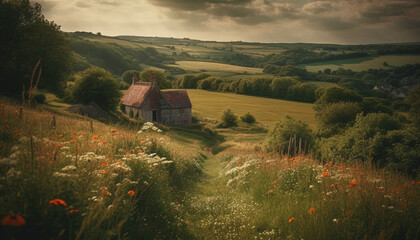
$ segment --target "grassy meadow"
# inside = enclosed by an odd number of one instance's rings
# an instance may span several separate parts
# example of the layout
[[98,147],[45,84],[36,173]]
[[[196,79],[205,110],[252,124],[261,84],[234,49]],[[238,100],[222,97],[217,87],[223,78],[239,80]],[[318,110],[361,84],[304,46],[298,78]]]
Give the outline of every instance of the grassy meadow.
[[[208,125],[192,127],[186,129],[156,126],[151,123],[124,125],[108,125],[95,121],[54,114],[39,105],[37,109],[23,107],[22,116],[18,105],[1,99],[0,147],[0,215],[2,222],[0,229],[1,239],[25,239],[29,238],[48,239],[415,239],[419,238],[420,183],[397,174],[375,169],[362,163],[344,164],[325,163],[303,155],[293,157],[268,154],[255,147],[261,144],[261,133],[221,132],[219,137]],[[213,102],[235,102],[235,95],[223,94]],[[197,97],[203,96],[203,91],[190,91],[193,105],[198,107]],[[240,113],[241,104],[231,108]],[[207,107],[202,103],[203,112]],[[257,98],[248,97],[255,102]]]
[[311,128],[315,129],[317,124],[315,117],[315,113],[312,108],[313,104],[303,103],[283,100],[259,97],[243,95],[231,93],[226,93],[214,92],[196,89],[188,89],[187,91],[193,106],[193,111],[197,113],[204,118],[213,119],[219,119],[220,116],[223,110],[227,107],[231,108],[236,115],[240,116],[250,112],[260,124],[266,124],[270,127],[284,116],[289,115],[308,124]]
[[402,66],[408,64],[416,64],[420,63],[420,55],[386,55],[384,56],[371,57],[355,58],[351,59],[339,60],[328,62],[321,62],[303,65],[307,71],[314,72],[322,71],[327,68],[330,68],[331,70],[335,70],[339,68],[350,69],[354,71],[362,71],[370,69],[388,69],[389,67],[383,65],[385,61],[389,66]]

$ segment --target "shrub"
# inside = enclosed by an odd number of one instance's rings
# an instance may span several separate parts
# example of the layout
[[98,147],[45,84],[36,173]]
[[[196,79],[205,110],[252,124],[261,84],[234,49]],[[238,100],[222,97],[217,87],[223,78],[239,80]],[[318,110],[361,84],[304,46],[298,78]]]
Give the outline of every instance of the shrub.
[[265,140],[265,149],[270,152],[277,152],[282,154],[287,153],[291,155],[300,152],[307,152],[314,142],[314,137],[312,131],[308,125],[298,120],[296,120],[289,116],[285,116],[281,121],[275,124],[274,128],[270,130]]
[[355,92],[351,90],[345,88],[335,87],[331,87],[329,88],[324,90],[323,95],[319,97],[317,101],[316,100],[316,104],[320,105],[332,103],[345,102],[358,102],[362,101],[362,97]]
[[249,113],[247,113],[240,117],[241,121],[243,121],[243,122],[252,124],[256,122],[256,121],[255,117],[248,112]]
[[116,79],[109,72],[104,69],[96,67],[92,67],[81,72],[78,77],[73,87],[72,95],[75,101],[78,103],[86,104],[92,101],[96,103],[105,110],[115,110],[119,103],[121,97],[121,93]]
[[326,104],[324,107],[316,112],[316,117],[320,120],[322,127],[329,127],[333,125],[343,126],[348,123],[355,120],[357,114],[361,112],[361,109],[357,103],[351,102],[340,102],[338,103]]
[[41,93],[36,93],[34,96],[33,100],[38,104],[41,104],[45,102],[46,98],[45,94]]
[[357,115],[354,126],[348,129],[341,135],[336,135],[332,137],[322,139],[319,144],[320,148],[320,153],[323,159],[330,161],[344,161],[351,160],[349,161],[359,160],[363,161],[368,160],[371,158],[375,161],[382,162],[381,158],[384,158],[378,154],[374,154],[374,149],[373,147],[374,139],[388,134],[388,131],[398,130],[401,129],[401,125],[398,120],[387,114],[381,113],[372,113],[365,116],[361,114]]
[[238,118],[233,112],[230,108],[226,108],[223,112],[221,116],[221,122],[220,127],[228,128],[229,127],[237,126],[238,122]]

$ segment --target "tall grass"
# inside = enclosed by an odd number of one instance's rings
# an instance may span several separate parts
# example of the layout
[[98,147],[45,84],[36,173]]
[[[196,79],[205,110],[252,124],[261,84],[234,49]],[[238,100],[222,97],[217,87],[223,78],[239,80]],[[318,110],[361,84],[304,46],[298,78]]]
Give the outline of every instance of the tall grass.
[[[351,165],[335,165],[331,163],[321,164],[304,155],[291,158],[286,156],[240,155],[224,155],[224,166],[220,173],[225,184],[220,192],[227,193],[217,195],[209,200],[210,202],[201,207],[203,211],[212,205],[212,213],[222,211],[215,218],[211,213],[211,219],[204,218],[194,220],[202,223],[198,227],[201,239],[418,239],[420,235],[419,225],[420,203],[420,182],[416,182],[395,173],[391,173],[376,169],[361,163],[355,163]],[[214,225],[222,221],[228,221],[224,227]]]
[[[228,134],[228,142],[213,149],[217,155],[207,158],[203,153],[210,153],[217,137],[211,129],[160,129],[149,122],[139,127],[132,126],[128,128],[106,125],[95,121],[91,132],[90,121],[74,119],[26,108],[21,117],[17,105],[3,104],[0,108],[0,239],[420,239],[420,208],[420,183],[399,174],[376,169],[365,163],[342,164],[322,163],[302,154],[294,157],[265,154],[259,151],[259,137],[246,136],[251,140],[243,142]],[[52,125],[52,116],[56,118],[56,126]]]
[[[0,215],[2,222],[0,229],[0,239],[163,239],[190,238],[181,215],[174,205],[183,199],[183,193],[201,171],[197,162],[200,156],[196,153],[189,155],[188,151],[182,155],[174,152],[168,138],[153,124],[145,125],[139,132],[116,128],[96,122],[92,132],[90,122],[66,118],[25,108],[22,116],[15,105],[1,104],[2,111],[0,127],[0,174]],[[18,228],[13,220],[19,215],[26,222]],[[53,115],[56,120],[56,127],[52,123]]]

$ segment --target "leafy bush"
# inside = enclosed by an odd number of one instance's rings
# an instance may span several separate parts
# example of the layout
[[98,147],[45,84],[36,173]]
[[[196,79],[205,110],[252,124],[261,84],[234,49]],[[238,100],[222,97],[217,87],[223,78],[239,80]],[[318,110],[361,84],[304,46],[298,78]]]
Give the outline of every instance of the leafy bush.
[[78,103],[86,104],[92,101],[96,103],[101,107],[106,110],[115,110],[119,103],[121,97],[121,93],[116,79],[111,75],[111,73],[103,69],[97,67],[93,67],[85,70],[79,73],[78,77],[73,87],[72,92],[72,96],[74,100]]
[[237,126],[238,122],[238,118],[233,112],[230,108],[226,108],[223,112],[221,116],[221,122],[220,127],[228,128],[230,127]]
[[254,116],[248,112],[249,113],[247,113],[240,117],[241,121],[245,122],[246,123],[252,124],[256,122],[256,120]]
[[348,123],[355,120],[357,114],[361,112],[361,109],[357,103],[353,102],[340,102],[338,103],[333,103],[324,105],[324,107],[316,112],[316,117],[320,120],[322,127],[330,127],[334,125],[337,125],[342,127]]
[[345,88],[335,87],[331,87],[324,90],[323,95],[319,97],[315,103],[319,105],[342,102],[358,102],[362,101],[362,97],[355,92],[351,90]]
[[313,146],[314,141],[314,137],[312,131],[307,124],[304,123],[299,120],[296,120],[289,116],[285,116],[280,122],[276,123],[274,127],[269,131],[267,136],[265,139],[265,149],[270,152],[277,152],[283,154],[287,153],[288,154],[293,155],[300,152],[307,152],[309,148]]
[[381,113],[371,113],[364,116],[360,113],[357,117],[354,126],[349,128],[342,134],[327,138],[322,139],[319,144],[321,157],[328,161],[349,161],[359,160],[364,161],[369,160],[371,156],[374,161],[382,161],[377,153],[374,157],[372,145],[375,137],[387,135],[388,131],[397,130],[401,129],[401,125],[399,121],[387,114]]

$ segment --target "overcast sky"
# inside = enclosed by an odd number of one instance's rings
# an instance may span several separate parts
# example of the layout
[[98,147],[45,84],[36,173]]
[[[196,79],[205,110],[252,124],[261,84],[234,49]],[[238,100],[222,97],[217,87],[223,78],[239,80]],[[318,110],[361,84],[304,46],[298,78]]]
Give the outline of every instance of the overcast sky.
[[79,31],[100,32],[104,35],[114,36],[119,35],[127,35],[187,38],[203,40],[231,41],[274,42],[337,43],[344,44],[406,42],[420,42],[420,0],[330,0],[324,1],[302,0],[36,0],[32,0],[43,5],[43,12],[47,19],[60,25],[62,30],[70,32]]

